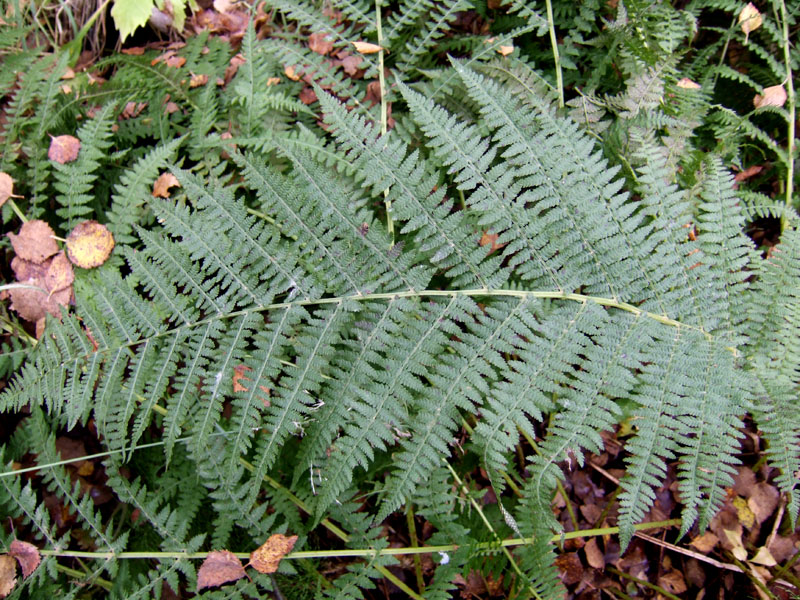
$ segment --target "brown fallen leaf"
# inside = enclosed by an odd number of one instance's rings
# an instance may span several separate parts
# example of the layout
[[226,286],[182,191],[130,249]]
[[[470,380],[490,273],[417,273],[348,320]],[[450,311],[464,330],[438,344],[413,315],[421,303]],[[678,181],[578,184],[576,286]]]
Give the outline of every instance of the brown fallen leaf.
[[705,532],[705,533],[697,537],[690,542],[691,547],[692,546],[702,553],[707,554],[714,548],[719,541],[719,538],[711,532]]
[[19,564],[23,574],[23,578],[27,578],[33,573],[40,563],[41,559],[38,549],[33,544],[15,539],[11,543],[9,547],[9,556],[15,558]]
[[4,172],[0,172],[0,207],[4,205],[7,200],[12,197],[19,198],[20,196],[13,194],[13,185],[14,181],[11,176]]
[[362,54],[370,54],[379,52],[383,48],[376,44],[366,42],[356,41],[352,43],[356,51]]
[[332,51],[334,46],[333,42],[328,40],[328,34],[321,32],[310,34],[308,41],[308,46],[310,50],[321,55],[326,55]]
[[246,372],[253,370],[245,365],[241,364],[234,367],[234,374],[232,380],[233,388],[233,392],[245,392],[250,391],[248,387],[241,383],[243,381],[252,381],[250,378],[246,377]]
[[744,181],[756,175],[757,175],[763,171],[765,167],[761,165],[753,165],[741,171],[735,175],[734,180],[736,183]]
[[41,263],[49,257],[57,253],[60,249],[54,238],[55,234],[51,227],[45,222],[41,220],[31,220],[22,225],[19,234],[9,233],[8,235],[17,257],[36,263]]
[[69,257],[73,264],[83,268],[93,268],[101,265],[106,261],[114,247],[114,241],[113,236],[107,227],[95,221],[85,221],[78,224],[70,233],[67,238],[67,249]]
[[498,234],[496,233],[491,233],[488,231],[484,231],[479,241],[479,246],[490,246],[489,254],[491,254],[502,247],[506,244],[497,244]]
[[65,253],[62,251],[51,258],[48,262],[47,269],[44,274],[44,279],[45,287],[51,294],[71,286],[74,281],[74,272],[72,266]]
[[225,68],[224,76],[223,85],[226,85],[230,82],[237,72],[239,67],[246,62],[246,58],[240,53],[235,55],[230,59],[229,66]]
[[53,137],[48,151],[48,158],[58,163],[63,164],[76,160],[80,150],[81,144],[79,139],[70,135],[60,135],[62,136]]
[[[49,259],[40,264],[25,260],[17,256],[11,262],[12,269],[15,273],[18,282],[36,287],[30,288],[13,288],[8,292],[12,301],[11,308],[18,312],[23,319],[33,322],[43,320],[47,312],[60,319],[62,306],[68,306],[72,299],[72,284],[57,290],[47,288],[48,276],[53,260]],[[63,267],[57,265],[51,275],[50,280],[54,285],[58,285],[66,280],[66,276],[62,273],[58,276]]]
[[768,547],[760,547],[757,551],[755,555],[748,562],[759,564],[770,567],[778,564],[776,560],[767,548]]
[[135,56],[140,56],[144,54],[145,49],[142,47],[133,47],[131,48],[122,49],[121,51],[123,54]]
[[169,198],[171,194],[170,194],[169,189],[174,186],[181,187],[179,182],[176,176],[170,172],[163,172],[156,180],[153,186],[153,190],[151,194],[154,197]]
[[172,55],[165,58],[165,64],[170,67],[175,68],[180,68],[186,63],[186,59],[184,57]]
[[226,550],[213,551],[208,554],[197,573],[197,590],[199,591],[204,588],[217,586],[240,579],[246,575],[244,568],[238,558],[232,553]]
[[603,552],[599,549],[596,538],[592,537],[586,543],[583,549],[586,556],[587,562],[593,568],[601,570],[605,568],[605,557]]
[[668,571],[659,577],[658,578],[658,584],[668,592],[675,595],[683,593],[687,591],[688,587],[685,581],[682,573],[673,569]]
[[749,37],[749,33],[759,28],[763,24],[763,19],[760,12],[752,3],[749,3],[743,7],[738,16],[738,22],[742,30],[745,34],[745,43],[747,43]]
[[764,88],[763,95],[756,95],[753,100],[754,108],[759,108],[769,106],[782,107],[785,103],[787,99],[787,95],[786,91],[782,85],[778,85]]
[[0,556],[0,598],[5,598],[13,589],[16,584],[16,564],[14,559],[5,553]]
[[272,573],[276,572],[281,559],[292,550],[299,536],[286,536],[282,534],[274,534],[261,546],[250,554],[250,565],[258,571],[262,573]]
[[773,513],[777,507],[780,495],[777,488],[765,482],[760,482],[753,488],[748,501],[748,506],[754,515],[756,520],[759,525],[768,519]]
[[309,105],[317,101],[317,96],[314,90],[309,85],[303,88],[297,98],[305,105]]

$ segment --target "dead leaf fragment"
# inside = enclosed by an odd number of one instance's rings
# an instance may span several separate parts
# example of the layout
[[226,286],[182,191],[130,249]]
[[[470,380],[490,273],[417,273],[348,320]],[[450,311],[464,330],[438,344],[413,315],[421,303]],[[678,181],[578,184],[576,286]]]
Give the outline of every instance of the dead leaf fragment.
[[705,533],[692,540],[689,544],[702,553],[705,554],[709,553],[716,545],[719,542],[719,538],[711,532],[705,532]]
[[756,95],[753,100],[753,105],[757,108],[768,106],[782,107],[785,103],[787,99],[787,95],[786,91],[782,85],[778,85],[764,88],[763,95]]
[[356,41],[352,43],[356,51],[362,54],[370,54],[379,52],[382,48],[381,46],[366,42]]
[[673,594],[681,594],[687,591],[688,588],[682,574],[678,571],[673,569],[665,573],[658,578],[659,585],[667,591]]
[[71,286],[74,281],[74,272],[71,264],[62,250],[57,254],[48,262],[48,266],[44,276],[45,287],[51,294],[58,291]]
[[757,551],[755,555],[751,558],[749,562],[759,564],[770,567],[778,564],[776,560],[772,555],[769,550],[765,547],[760,547]]
[[208,75],[204,74],[192,74],[189,85],[190,88],[194,88],[202,86],[207,84],[208,80]]
[[274,534],[261,546],[250,554],[250,565],[258,571],[262,573],[272,573],[276,572],[281,559],[292,550],[299,536],[286,536],[282,534]]
[[62,136],[53,137],[48,151],[48,158],[58,163],[63,164],[77,160],[81,145],[79,139],[70,135],[60,135]]
[[699,84],[688,78],[684,77],[678,81],[676,85],[681,88],[685,89],[696,90],[701,89],[701,86]]
[[13,194],[13,185],[14,181],[11,176],[4,172],[0,172],[0,207],[4,205],[7,200],[12,197],[21,197]]
[[158,177],[153,186],[152,197],[170,198],[170,194],[169,189],[176,186],[181,187],[179,182],[175,175],[170,172],[164,172]]
[[[68,285],[60,290],[48,289],[48,275],[53,259],[49,259],[40,264],[25,260],[17,256],[11,262],[11,267],[15,274],[18,282],[32,286],[31,288],[15,288],[10,290],[9,294],[12,301],[11,306],[23,319],[33,322],[43,321],[45,316],[48,312],[60,319],[62,306],[66,306],[72,301],[72,286]],[[55,285],[62,283],[66,280],[62,271],[61,276],[53,275],[49,280]],[[55,272],[59,274],[60,268],[56,267]]]
[[109,256],[114,247],[114,239],[107,227],[95,221],[84,221],[76,226],[67,237],[67,250],[72,263],[83,268],[92,268],[102,265]]
[[749,35],[749,33],[759,28],[763,24],[763,19],[760,12],[752,3],[748,3],[740,12],[738,19],[738,22],[742,30],[745,34],[745,42],[747,42]]
[[18,540],[13,540],[9,547],[9,556],[15,558],[19,564],[24,578],[29,577],[38,566],[41,560],[38,549],[32,544]]
[[514,46],[512,45],[502,45],[497,48],[497,52],[501,54],[503,56],[507,56],[510,54],[514,51]]
[[4,554],[0,556],[0,598],[5,598],[13,589],[16,584],[16,564],[14,559],[8,555]]
[[331,52],[334,46],[333,42],[327,39],[328,34],[321,32],[310,34],[308,41],[308,46],[310,50],[324,56]]
[[245,576],[245,571],[239,559],[232,553],[226,550],[219,551],[211,551],[203,562],[197,573],[197,591],[205,588],[218,586],[230,582],[235,581]]
[[239,364],[234,367],[234,374],[232,380],[234,392],[246,392],[250,389],[244,385],[241,381],[253,381],[246,376],[246,372],[251,371],[251,368],[243,364]]
[[759,482],[753,489],[748,501],[748,506],[755,516],[756,521],[760,525],[769,518],[777,507],[780,495],[777,488],[765,482]]
[[755,523],[755,515],[748,505],[748,501],[743,498],[738,496],[733,499],[732,504],[736,510],[738,519],[742,526],[748,529],[751,529]]
[[747,553],[743,545],[741,537],[741,531],[724,529],[724,533],[731,548],[730,549],[734,557],[741,561],[747,560]]
[[593,568],[601,570],[605,568],[605,560],[604,553],[599,549],[596,538],[592,537],[586,543],[583,550],[586,556],[587,562]]
[[134,47],[130,48],[122,49],[121,52],[126,55],[140,56],[143,55],[145,50],[144,47]]
[[301,76],[297,74],[294,66],[289,65],[284,68],[284,73],[290,80],[295,81],[300,81]]
[[17,257],[39,264],[60,250],[54,238],[55,234],[51,227],[45,222],[41,220],[32,220],[23,224],[18,234],[9,233],[8,235]]
[[186,62],[186,58],[179,56],[172,55],[167,57],[164,62],[167,66],[175,68],[179,68],[183,66]]

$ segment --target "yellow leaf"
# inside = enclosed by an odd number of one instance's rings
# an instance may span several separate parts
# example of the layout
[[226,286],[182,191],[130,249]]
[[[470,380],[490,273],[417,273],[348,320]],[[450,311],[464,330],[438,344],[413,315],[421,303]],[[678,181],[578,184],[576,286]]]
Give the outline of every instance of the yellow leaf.
[[752,3],[748,3],[740,12],[738,19],[739,24],[746,37],[745,40],[746,43],[749,37],[749,33],[759,28],[763,24],[763,19],[760,12]]
[[292,550],[299,536],[285,536],[281,534],[274,534],[261,546],[250,554],[250,565],[258,571],[262,573],[272,573],[276,572],[281,559]]
[[351,42],[355,48],[358,53],[365,54],[370,54],[379,52],[382,48],[381,46],[374,44],[366,42],[356,41],[358,42]]
[[514,51],[514,46],[512,45],[501,45],[497,48],[497,52],[498,52],[503,56],[507,56],[510,54]]
[[107,227],[95,221],[84,221],[76,226],[67,237],[67,248],[69,259],[77,266],[88,269],[102,265],[109,256],[114,247],[114,241],[113,236]]
[[760,564],[766,566],[774,566],[778,563],[766,547],[760,547],[753,558],[749,562]]
[[688,78],[682,78],[677,82],[677,86],[681,88],[694,90],[701,89],[700,85]]

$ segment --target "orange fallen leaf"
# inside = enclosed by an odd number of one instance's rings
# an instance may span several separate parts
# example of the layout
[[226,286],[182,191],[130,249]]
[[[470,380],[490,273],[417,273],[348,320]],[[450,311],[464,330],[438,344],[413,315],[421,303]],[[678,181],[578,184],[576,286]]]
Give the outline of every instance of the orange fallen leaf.
[[301,76],[297,74],[294,66],[289,65],[284,68],[284,73],[290,80],[295,81],[300,81]]
[[107,227],[95,221],[85,221],[78,224],[70,233],[67,238],[67,250],[72,263],[83,268],[93,268],[101,265],[106,261],[114,247],[114,241],[113,236]]
[[72,285],[74,281],[74,272],[71,264],[62,250],[47,262],[47,270],[45,271],[44,278],[45,287],[51,295]]
[[763,19],[760,12],[752,3],[748,3],[740,12],[738,18],[738,22],[742,30],[745,34],[745,42],[747,42],[749,37],[749,33],[759,28],[763,24]]
[[659,585],[668,592],[675,595],[683,593],[687,591],[688,587],[685,581],[682,573],[674,569],[671,569],[659,577],[658,580]]
[[688,78],[684,77],[678,81],[676,85],[681,88],[686,89],[696,90],[701,89],[701,86],[692,80]]
[[219,551],[211,551],[203,562],[197,574],[197,591],[209,587],[213,587],[237,580],[245,576],[245,571],[239,559],[232,553],[226,550]]
[[26,222],[22,225],[18,234],[10,233],[8,235],[17,257],[39,264],[60,250],[54,238],[55,234],[51,227],[46,222],[37,219]]
[[736,174],[733,181],[740,182],[745,181],[750,178],[754,176],[759,174],[765,167],[761,165],[753,165]]
[[0,598],[4,598],[12,591],[16,584],[16,564],[14,559],[8,555],[4,554],[0,556]]
[[40,555],[38,549],[32,544],[18,540],[13,540],[9,547],[9,556],[15,558],[19,564],[23,574],[23,578],[29,577],[40,563]]
[[75,74],[74,70],[68,67],[65,71],[63,75],[61,77],[62,80],[65,80],[74,79],[76,75]]
[[53,137],[48,151],[48,158],[58,163],[63,164],[76,160],[78,156],[81,147],[80,140],[73,136],[69,135],[60,135],[62,136]]
[[262,573],[272,573],[276,572],[281,559],[292,550],[299,536],[285,536],[282,534],[274,534],[261,546],[250,554],[250,565],[258,571]]
[[489,255],[490,254],[503,247],[505,244],[497,244],[498,234],[496,233],[489,233],[488,231],[484,231],[479,241],[479,245],[482,246],[490,245]]
[[355,48],[356,51],[362,54],[370,54],[379,52],[383,48],[376,44],[366,42],[356,41],[355,42],[351,42]]
[[169,189],[176,186],[181,187],[179,182],[175,175],[169,172],[165,172],[158,177],[153,186],[153,190],[151,194],[154,197],[169,198],[171,194],[170,194]]
[[131,48],[122,49],[121,52],[126,55],[130,55],[137,56],[143,55],[145,50],[143,47],[133,47]]
[[514,46],[512,45],[502,45],[497,48],[497,52],[501,54],[502,56],[506,56],[510,54],[514,51]]
[[245,373],[252,370],[249,366],[241,364],[234,367],[234,373],[232,381],[233,385],[233,392],[246,392],[250,389],[241,383],[243,381],[252,381],[250,378],[246,377]]
[[778,85],[764,88],[763,95],[756,95],[753,100],[753,105],[757,108],[768,106],[782,107],[787,99],[787,95],[786,91],[782,85]]
[[709,531],[697,537],[690,542],[690,545],[694,547],[703,554],[709,553],[716,545],[719,541],[719,538],[714,534]]
[[207,84],[208,80],[208,75],[204,74],[193,74],[190,79],[189,88],[195,88]]

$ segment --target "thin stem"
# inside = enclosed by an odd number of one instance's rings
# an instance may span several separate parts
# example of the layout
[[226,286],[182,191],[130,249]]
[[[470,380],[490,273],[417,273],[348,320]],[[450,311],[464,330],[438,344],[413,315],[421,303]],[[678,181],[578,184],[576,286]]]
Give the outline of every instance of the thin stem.
[[[407,506],[406,515],[409,537],[411,543],[411,547],[415,548],[419,547],[414,516],[413,504],[409,503]],[[415,554],[414,556],[415,572],[417,584],[417,590],[423,595],[425,591],[425,585],[423,576],[421,559],[419,555]]]
[[559,107],[563,108],[565,104],[563,80],[560,57],[554,23],[553,13],[551,0],[545,0],[549,33],[555,66],[556,82],[556,86],[559,97]]
[[25,224],[28,220],[11,197],[8,197],[7,201],[9,205],[20,220]]
[[[785,196],[785,204],[787,208],[793,208],[793,189],[796,122],[796,99],[791,66],[790,39],[788,15],[785,0],[781,0],[780,4],[782,28],[784,60],[786,68],[787,88],[788,135],[787,144],[787,170]],[[782,230],[788,225],[786,215],[781,218]]]
[[[378,550],[370,548],[358,549],[296,551],[285,555],[283,559],[369,558],[380,556],[397,556],[446,552],[455,552],[459,547],[458,543],[432,546],[389,548]],[[144,551],[140,552],[127,551],[118,553],[43,549],[39,551],[42,556],[72,557],[101,560],[150,559],[177,559],[202,560],[208,557],[208,552],[165,551],[161,552]],[[605,527],[569,532],[555,535],[550,538],[551,542],[580,538],[596,537],[620,533],[618,527]],[[642,523],[634,526],[636,531],[669,527],[680,525],[680,519],[671,519],[663,521]],[[499,543],[500,547],[507,548],[533,544],[533,538],[510,538]],[[472,545],[477,551],[497,547],[497,542],[485,542]],[[251,552],[233,552],[240,559],[248,559]]]
[[655,591],[662,595],[662,596],[671,600],[681,600],[678,596],[671,594],[661,587],[648,581],[636,577],[609,566],[607,569],[618,576],[631,581],[637,584]]
[[[85,580],[87,575],[84,572],[58,564],[56,564],[56,570],[62,572],[71,577],[78,579]],[[92,584],[102,588],[110,592],[113,586],[112,582],[106,580],[98,577],[91,580]],[[47,551],[42,551],[43,553]]]
[[[377,39],[380,49],[378,53],[378,76],[380,91],[381,136],[385,136],[388,129],[388,109],[386,95],[386,86],[384,68],[384,55],[382,27],[381,0],[375,0],[376,23]],[[389,192],[388,188],[383,191],[386,212],[387,228],[391,244],[394,245],[395,240],[391,201],[388,197]]]

